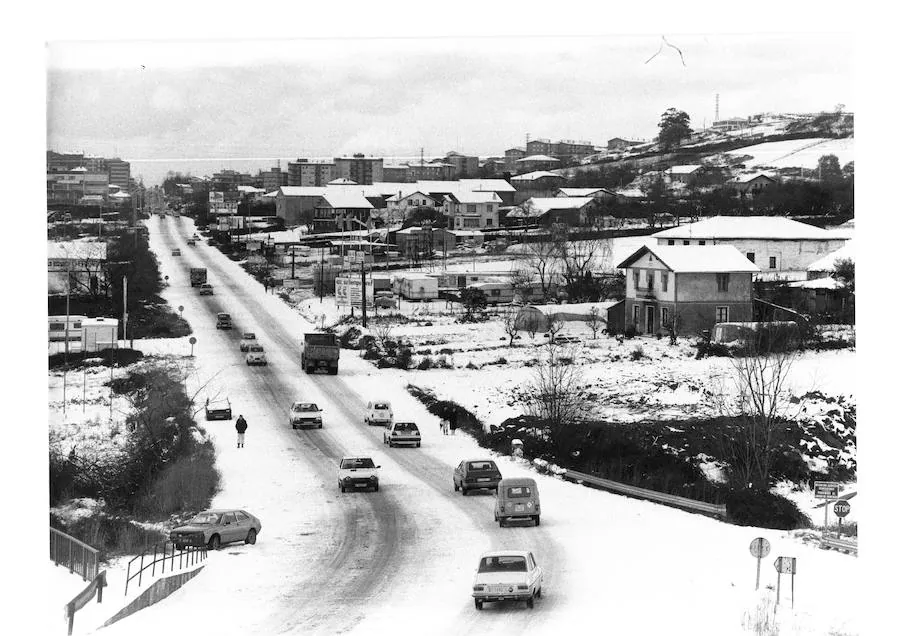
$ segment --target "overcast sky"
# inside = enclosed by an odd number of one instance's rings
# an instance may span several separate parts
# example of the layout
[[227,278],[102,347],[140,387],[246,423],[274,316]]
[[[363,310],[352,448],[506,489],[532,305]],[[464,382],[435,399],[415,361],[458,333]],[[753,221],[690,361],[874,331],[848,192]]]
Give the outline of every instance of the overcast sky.
[[455,150],[485,156],[524,143],[525,136],[588,140],[600,146],[613,136],[648,138],[656,134],[660,114],[670,106],[687,111],[695,128],[713,122],[716,93],[720,94],[720,117],[741,116],[768,111],[818,111],[842,103],[854,109],[852,39],[828,34],[799,33],[782,35],[670,35],[667,40],[683,53],[667,46],[650,62],[662,43],[661,35],[552,38],[337,39],[176,43],[56,42],[48,44],[48,148],[130,159],[326,156],[359,152],[378,155],[433,155]]

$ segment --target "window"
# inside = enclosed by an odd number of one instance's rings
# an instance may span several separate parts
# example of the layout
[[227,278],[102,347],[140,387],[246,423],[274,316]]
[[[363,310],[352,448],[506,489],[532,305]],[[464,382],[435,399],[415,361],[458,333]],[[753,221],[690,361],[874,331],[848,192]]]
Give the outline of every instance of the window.
[[697,243],[699,243],[699,245],[705,245],[706,243],[706,241],[705,240],[701,240]]
[[492,227],[493,225],[493,219],[489,218],[487,219],[486,220],[486,224],[485,222],[486,227]]
[[666,292],[668,289],[668,272],[662,272],[661,275],[661,287],[663,292]]
[[231,524],[235,524],[236,522],[234,513],[230,512],[223,515],[222,523],[226,525]]
[[776,257],[770,255],[769,260],[769,269],[776,269]]
[[654,272],[652,271],[648,271],[647,274],[647,289],[649,290],[653,290],[654,284]]
[[640,281],[640,270],[635,269],[633,272],[633,285],[636,291],[639,287]]
[[487,204],[486,206],[486,210],[488,213],[492,213],[494,211],[493,206],[493,204]]
[[717,285],[717,290],[720,292],[728,292],[729,274],[725,273],[721,273],[716,275]]
[[753,252],[747,252],[746,255],[747,259],[751,262],[755,263],[755,253]]
[[467,204],[466,207],[466,212],[470,214],[472,214],[476,213],[476,205],[474,204]]
[[716,323],[728,322],[729,306],[716,306]]
[[640,305],[633,305],[633,325],[637,328],[640,323]]
[[675,244],[675,243],[674,239],[669,239],[667,242],[668,245],[670,246],[674,246]]
[[666,306],[661,309],[661,324],[663,327],[667,327],[669,323],[669,310]]
[[478,228],[479,226],[480,219],[476,218],[465,218],[463,226],[469,228]]
[[683,245],[690,245],[690,240],[683,240]]
[[247,515],[240,511],[236,511],[235,514],[237,519],[239,523],[244,523],[249,521],[249,517]]
[[501,290],[497,289],[493,289],[495,290],[490,290],[491,292],[491,296],[494,297],[499,297],[501,294]]

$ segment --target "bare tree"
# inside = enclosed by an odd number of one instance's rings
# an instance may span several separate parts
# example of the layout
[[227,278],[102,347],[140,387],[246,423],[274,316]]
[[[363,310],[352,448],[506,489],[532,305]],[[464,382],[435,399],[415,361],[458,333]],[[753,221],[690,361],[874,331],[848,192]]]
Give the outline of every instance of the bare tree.
[[551,436],[556,434],[567,425],[579,421],[585,409],[586,401],[579,383],[580,374],[575,366],[563,362],[560,348],[548,347],[535,367],[530,385],[529,399],[525,406],[529,414],[543,420],[550,429]]
[[768,488],[769,474],[773,457],[778,445],[778,438],[788,419],[796,414],[792,410],[798,408],[796,404],[791,404],[788,380],[793,363],[796,358],[796,351],[762,352],[755,351],[750,354],[732,358],[732,387],[720,387],[715,397],[720,413],[731,418],[734,427],[723,431],[722,438],[723,456],[729,464],[734,475],[743,487],[764,489]]
[[559,315],[555,313],[547,315],[547,330],[549,335],[550,343],[554,343],[556,335],[560,332],[563,327],[563,322]]
[[502,316],[502,322],[504,331],[509,337],[509,345],[510,347],[514,346],[514,339],[520,329],[520,325],[518,308],[510,305]]
[[679,313],[673,313],[671,317],[663,326],[667,331],[669,338],[669,345],[675,345],[681,320]]
[[546,236],[542,236],[541,240],[537,242],[528,244],[528,256],[527,261],[534,273],[540,286],[543,298],[547,299],[553,284],[553,280],[558,256],[557,249],[557,244],[550,240]]
[[71,252],[67,247],[66,252],[69,260],[68,275],[70,290],[70,294],[88,296],[95,301],[109,294],[109,277],[107,273],[107,243],[99,242],[80,242],[72,245]]
[[611,255],[610,241],[606,239],[589,239],[576,241],[561,241],[557,243],[557,252],[561,266],[562,275],[571,299],[585,296],[593,280],[593,271],[607,269]]
[[381,320],[372,326],[370,329],[380,344],[383,350],[387,350],[387,342],[391,340],[393,332],[394,326],[392,323],[386,320]]
[[595,306],[588,311],[586,322],[591,331],[593,339],[596,339],[600,330],[602,329],[605,322],[602,317],[599,307]]
[[533,271],[526,269],[517,269],[512,273],[510,281],[514,292],[518,295],[523,304],[528,304],[532,295],[535,282],[535,275]]

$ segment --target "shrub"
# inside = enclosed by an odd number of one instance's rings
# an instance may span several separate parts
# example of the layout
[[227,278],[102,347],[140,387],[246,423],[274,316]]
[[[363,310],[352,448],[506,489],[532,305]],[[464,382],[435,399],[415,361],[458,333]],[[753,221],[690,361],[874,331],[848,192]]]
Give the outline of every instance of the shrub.
[[433,362],[430,357],[426,356],[421,360],[417,366],[418,370],[427,370],[433,366]]
[[643,349],[641,345],[636,345],[629,355],[629,359],[632,361],[636,361],[641,359],[645,357]]
[[50,518],[50,525],[99,550],[101,562],[113,556],[138,553],[166,539],[165,535],[155,530],[138,525],[124,517],[109,515],[101,510],[68,523],[51,513]]
[[635,337],[636,333],[636,327],[632,324],[628,324],[625,328],[623,333],[624,337],[629,339]]
[[779,495],[763,490],[741,489],[724,489],[723,493],[728,512],[729,521],[738,525],[745,525],[783,530],[790,530],[811,526],[810,519],[798,509],[793,502]]
[[419,355],[424,355],[422,356],[430,355],[432,354],[432,350],[430,348],[426,348],[419,351],[418,352]]
[[480,368],[471,361],[469,361],[466,365],[466,369],[476,370]]
[[183,457],[165,467],[150,485],[147,493],[138,500],[135,512],[155,518],[184,510],[201,510],[208,507],[210,501],[218,489],[220,476],[214,465],[215,458],[211,443],[206,443],[199,452],[189,457]]
[[382,357],[380,352],[374,347],[372,348],[367,348],[364,352],[362,357],[367,360],[378,360]]
[[[140,351],[128,348],[121,348],[117,349],[104,349],[98,352],[69,352],[68,359],[70,368],[79,367],[84,364],[92,365],[96,364],[104,366],[128,366],[142,359],[144,354]],[[65,353],[58,353],[49,356],[49,369],[60,368],[65,365]]]
[[360,341],[362,334],[361,330],[354,326],[352,326],[339,336],[340,347],[348,349],[360,349]]
[[412,364],[412,357],[413,355],[411,347],[407,346],[402,346],[397,353],[396,362],[397,368],[408,370]]
[[453,368],[449,361],[448,357],[445,355],[439,355],[435,361],[435,368]]
[[454,352],[454,350],[450,348],[442,348],[439,352],[440,354],[447,355],[452,355]]
[[359,340],[359,348],[368,350],[377,346],[377,340],[373,335],[367,334],[361,336]]

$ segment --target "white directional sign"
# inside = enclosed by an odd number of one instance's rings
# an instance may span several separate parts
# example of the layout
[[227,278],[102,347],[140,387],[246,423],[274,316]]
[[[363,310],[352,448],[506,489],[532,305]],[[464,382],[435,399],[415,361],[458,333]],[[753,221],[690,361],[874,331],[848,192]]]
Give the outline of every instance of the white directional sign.
[[[335,289],[336,305],[343,306],[361,307],[362,303],[362,284],[361,277],[357,275],[344,275],[335,278]],[[367,277],[366,284],[366,302],[367,308],[374,308],[374,288],[372,279]]]

